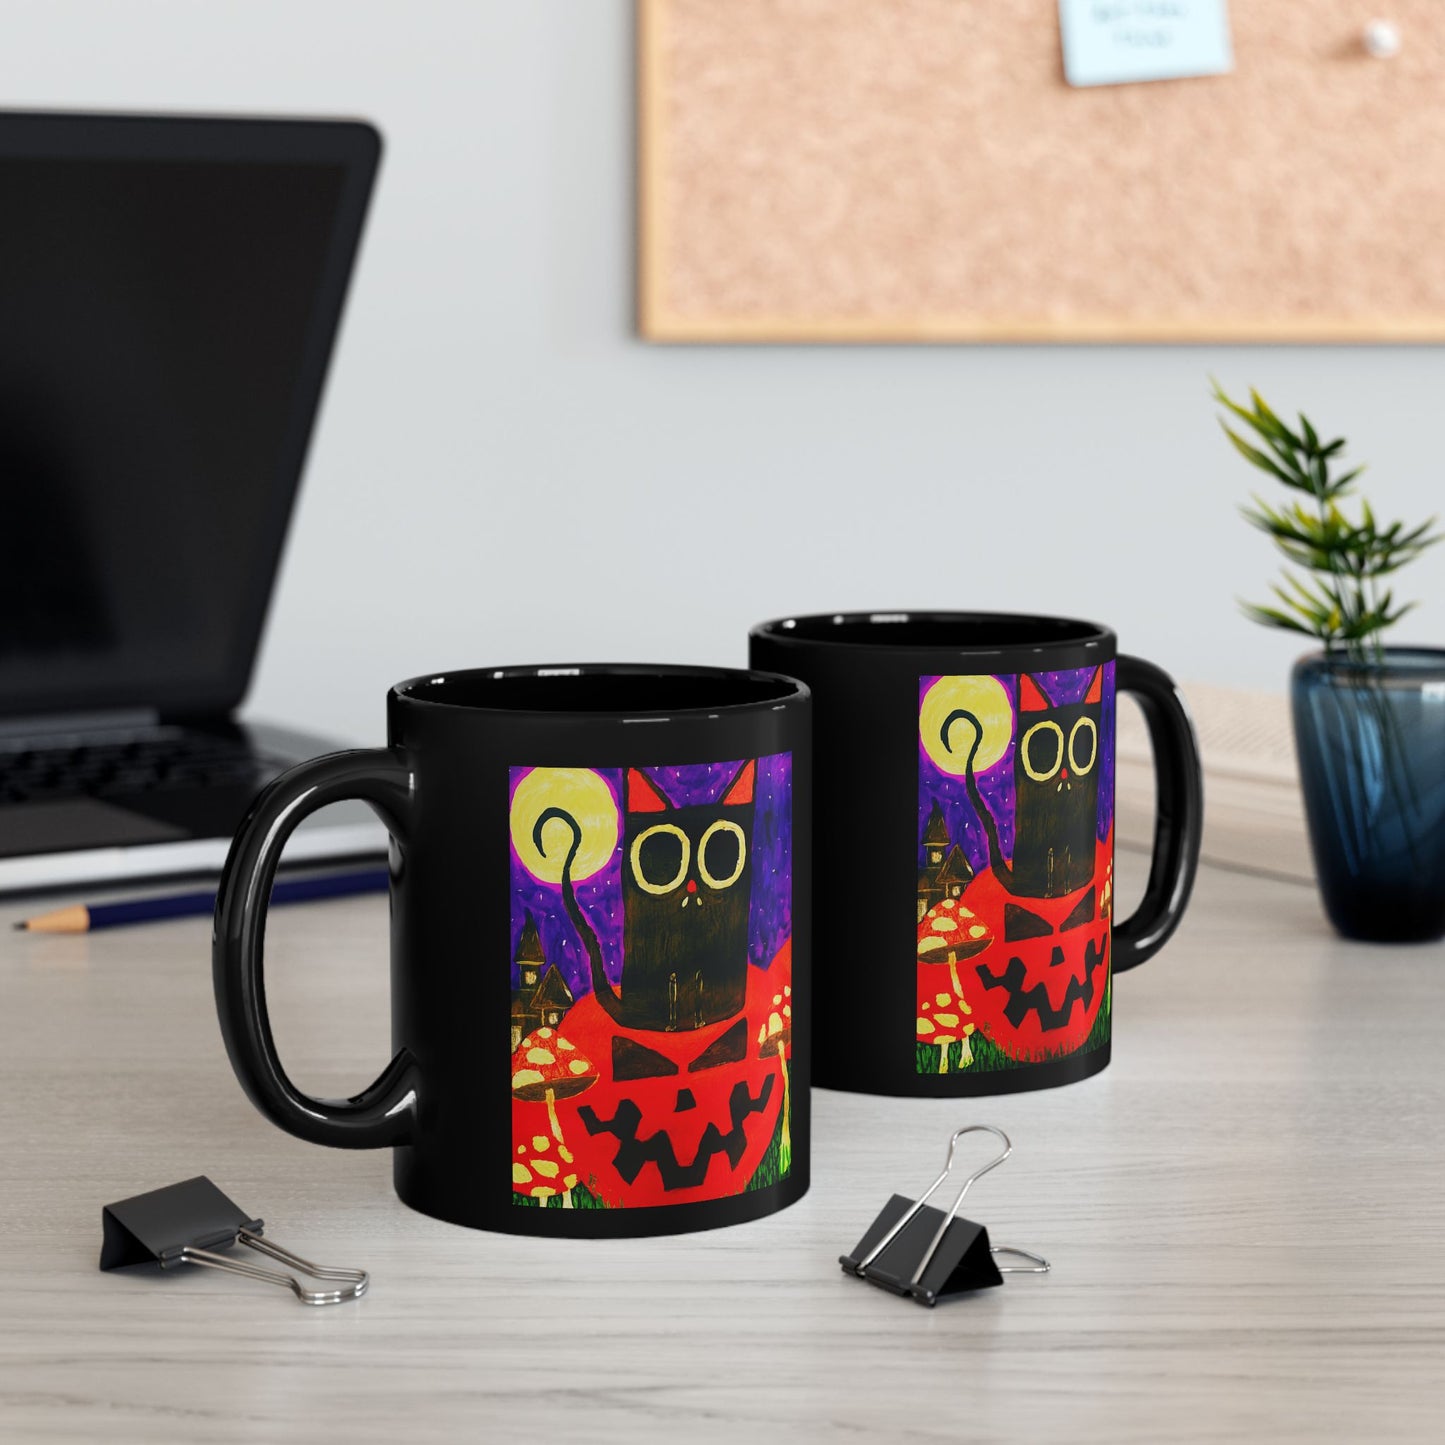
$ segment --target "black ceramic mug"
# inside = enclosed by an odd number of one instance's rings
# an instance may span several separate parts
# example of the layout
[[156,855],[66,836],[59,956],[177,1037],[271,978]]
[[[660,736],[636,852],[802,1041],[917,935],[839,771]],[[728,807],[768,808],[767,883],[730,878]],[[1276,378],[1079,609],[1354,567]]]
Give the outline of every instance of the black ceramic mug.
[[[471,671],[404,682],[388,694],[389,747],[321,757],[284,773],[259,796],[232,845],[217,901],[213,975],[222,1030],[234,1071],[257,1108],[283,1129],[318,1144],[393,1148],[395,1189],[406,1204],[449,1222],[516,1233],[588,1236],[653,1235],[741,1222],[793,1203],[808,1187],[809,1108],[808,949],[810,705],[806,688],[788,678],[724,669],[601,665]],[[276,1053],[267,1015],[262,950],[267,902],[283,842],[304,815],[349,797],[367,801],[390,829],[393,1060],[373,1084],[352,1100],[312,1099],[293,1085]]]
[[[751,633],[751,664],[800,678],[813,692],[815,715],[815,946],[827,969],[815,999],[815,1084],[870,1092],[929,1095],[989,1094],[1068,1083],[1104,1068],[1111,1052],[1112,975],[1141,963],[1161,947],[1182,918],[1196,871],[1202,822],[1202,777],[1193,731],[1176,687],[1157,666],[1117,653],[1114,633],[1092,624],[1055,618],[961,613],[879,613],[793,617],[762,624]],[[1135,914],[1113,926],[1114,705],[1116,687],[1137,697],[1147,722],[1155,756],[1158,806],[1152,865],[1144,898]]]

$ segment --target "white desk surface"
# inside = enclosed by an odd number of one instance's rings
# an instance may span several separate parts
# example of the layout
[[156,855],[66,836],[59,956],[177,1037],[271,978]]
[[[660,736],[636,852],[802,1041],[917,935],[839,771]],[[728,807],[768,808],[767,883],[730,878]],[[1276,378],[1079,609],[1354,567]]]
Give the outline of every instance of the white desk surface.
[[[1308,887],[1205,869],[1187,925],[1163,955],[1117,984],[1114,1064],[1069,1089],[975,1101],[914,1101],[816,1093],[813,1190],[801,1203],[767,1220],[711,1233],[650,1241],[553,1243],[469,1232],[411,1213],[392,1196],[388,1157],[308,1147],[265,1124],[232,1080],[214,1020],[204,919],[71,938],[0,936],[0,1439],[133,1441],[803,1439],[1140,1441],[1445,1439],[1445,947],[1370,948],[1334,939]],[[934,1177],[950,1130],[980,1120],[1011,1132],[1016,1156],[974,1189],[968,1210],[1000,1241],[1041,1249],[1055,1270],[928,1311],[843,1276],[835,1263],[893,1191],[913,1192]],[[278,1041],[299,1082],[317,1092],[344,1094],[366,1083],[387,1055],[383,900],[371,898],[274,912],[269,973]],[[359,1303],[308,1310],[279,1289],[200,1269],[155,1277],[97,1272],[102,1203],[204,1172],[304,1256],[371,1269],[373,1292]],[[0,908],[0,929],[26,910]]]

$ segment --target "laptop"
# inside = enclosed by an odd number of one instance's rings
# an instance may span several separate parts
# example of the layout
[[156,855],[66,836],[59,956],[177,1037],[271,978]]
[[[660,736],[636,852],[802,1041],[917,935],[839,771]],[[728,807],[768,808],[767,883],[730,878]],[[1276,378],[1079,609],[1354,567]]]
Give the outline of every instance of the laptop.
[[[379,159],[380,137],[367,123],[6,113],[0,114],[0,758],[0,893],[217,870],[232,833],[260,786],[290,764],[336,745],[290,728],[239,721]],[[383,853],[386,835],[364,806],[322,812],[287,846],[288,863],[357,858]]]

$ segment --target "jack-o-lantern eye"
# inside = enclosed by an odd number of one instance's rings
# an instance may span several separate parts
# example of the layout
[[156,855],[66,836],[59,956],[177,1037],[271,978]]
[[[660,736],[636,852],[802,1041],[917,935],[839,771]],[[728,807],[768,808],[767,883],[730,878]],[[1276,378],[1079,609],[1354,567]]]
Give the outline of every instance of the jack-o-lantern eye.
[[1020,743],[1020,754],[1024,769],[1029,778],[1037,782],[1047,782],[1057,774],[1064,760],[1065,744],[1062,729],[1056,721],[1046,719],[1035,723],[1025,732]]
[[614,1037],[612,1043],[613,1076],[618,1082],[677,1074],[679,1070],[677,1063],[657,1051],[619,1035]]
[[1005,906],[1004,925],[1004,940],[1013,942],[1053,935],[1055,930],[1047,920],[1028,909],[1010,902]]
[[746,862],[747,848],[746,836],[741,826],[731,820],[719,819],[711,824],[703,834],[698,847],[698,872],[703,882],[716,891],[724,890],[736,882],[742,873]]
[[1092,887],[1071,911],[1058,930],[1062,932],[1081,927],[1093,921],[1095,913],[1095,891]]
[[746,1056],[748,1034],[745,1020],[739,1019],[737,1023],[712,1043],[688,1065],[688,1073],[695,1073],[733,1063],[741,1062]]
[[686,833],[675,824],[659,823],[647,828],[634,839],[629,855],[634,879],[639,887],[650,894],[663,895],[673,892],[681,885],[688,871],[691,846]]
[[[1087,716],[1079,717],[1070,732],[1068,743],[1068,765],[1074,775],[1085,776],[1094,768],[1098,754],[1098,729],[1093,719]],[[1087,749],[1087,761],[1080,761],[1080,753]]]

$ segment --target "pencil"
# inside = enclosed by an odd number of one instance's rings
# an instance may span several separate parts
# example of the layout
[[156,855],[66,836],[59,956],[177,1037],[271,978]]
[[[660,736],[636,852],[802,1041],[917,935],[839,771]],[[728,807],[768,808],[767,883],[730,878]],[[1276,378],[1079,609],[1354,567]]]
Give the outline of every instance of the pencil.
[[[211,915],[215,910],[216,892],[211,890],[109,903],[67,906],[14,924],[16,930],[57,934],[75,934],[124,925],[182,917]],[[286,904],[384,891],[389,884],[389,873],[385,867],[353,872],[283,880],[273,885],[271,904]]]

